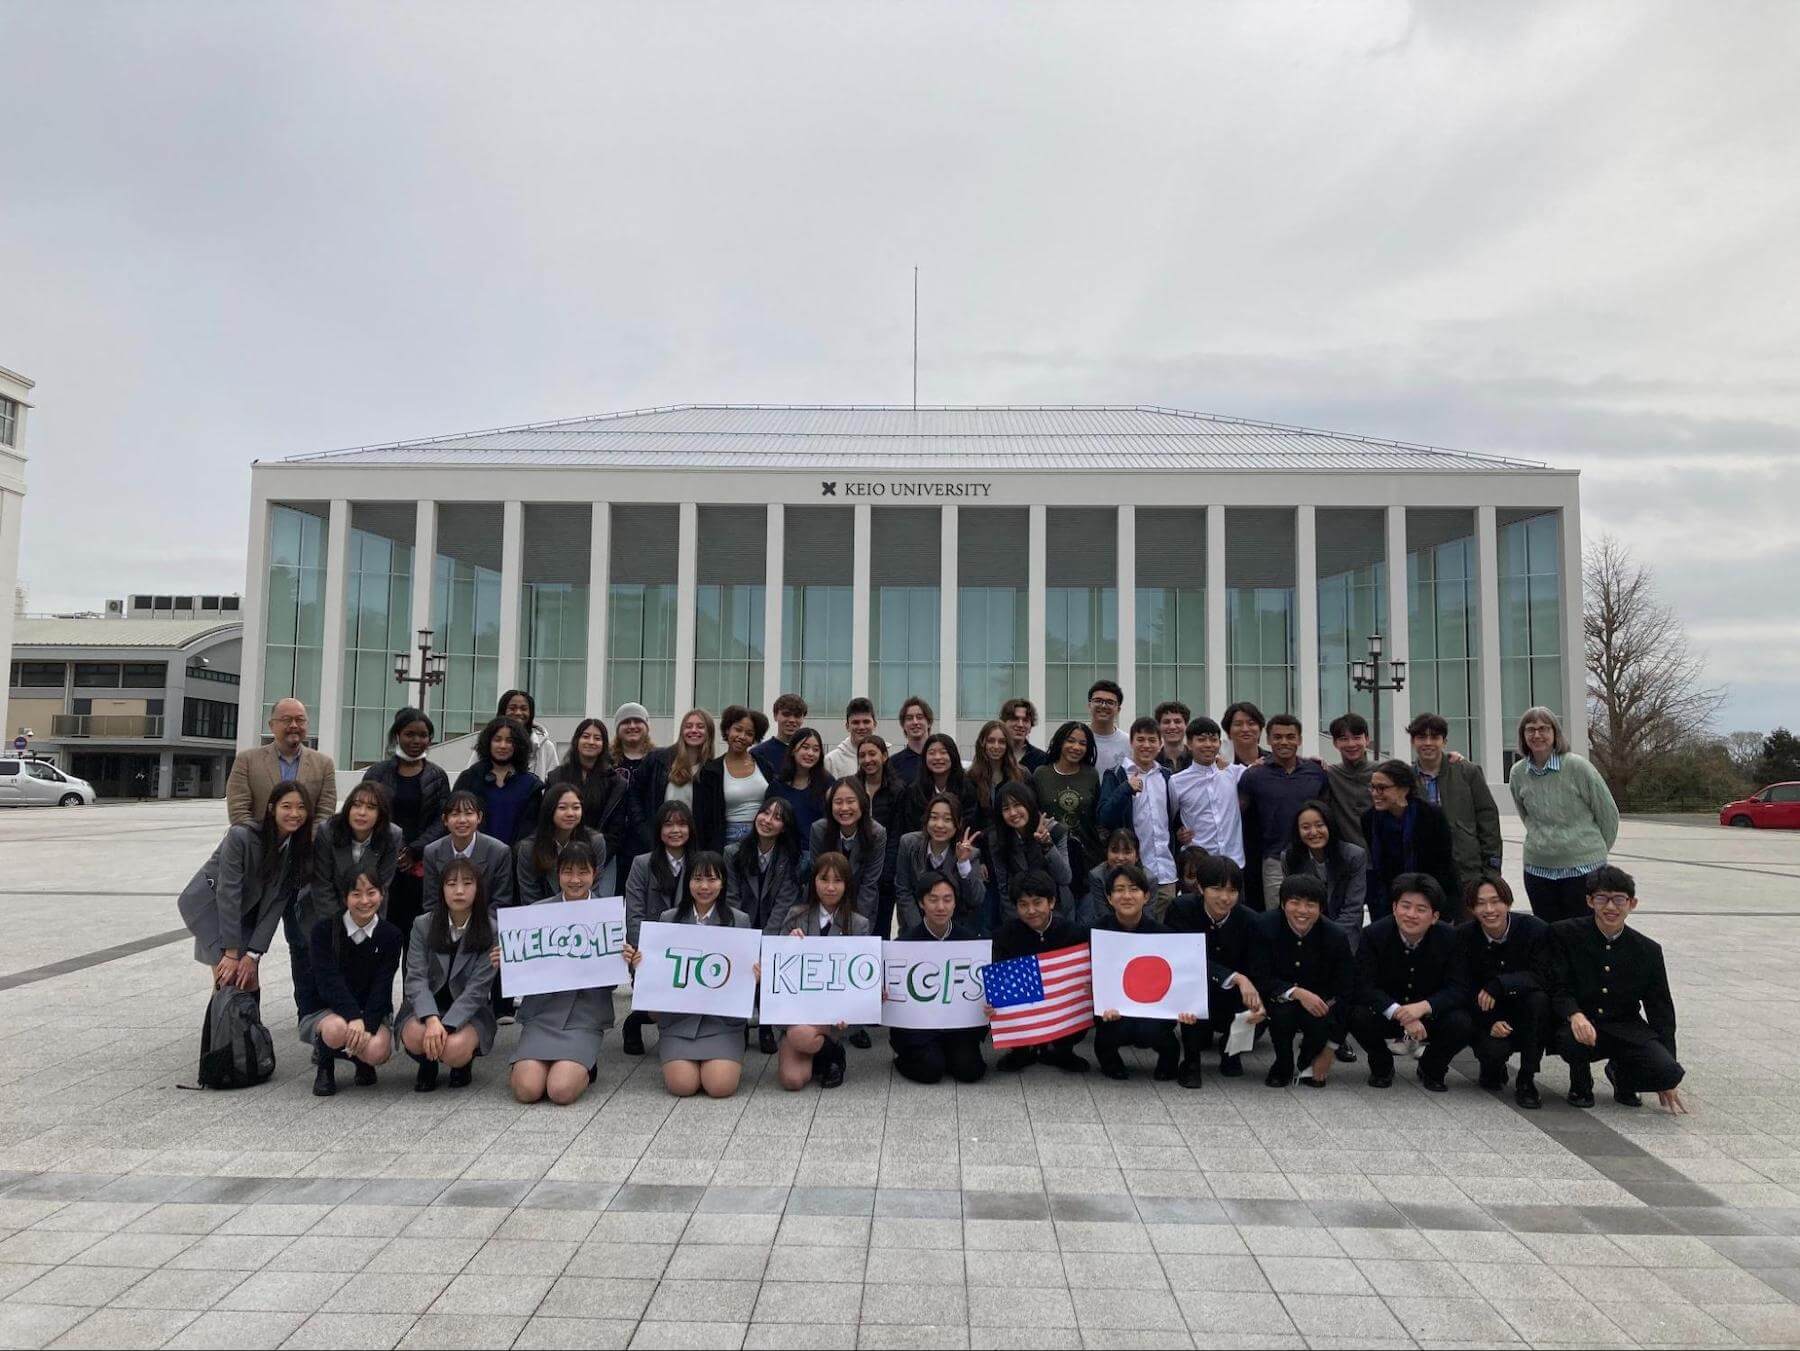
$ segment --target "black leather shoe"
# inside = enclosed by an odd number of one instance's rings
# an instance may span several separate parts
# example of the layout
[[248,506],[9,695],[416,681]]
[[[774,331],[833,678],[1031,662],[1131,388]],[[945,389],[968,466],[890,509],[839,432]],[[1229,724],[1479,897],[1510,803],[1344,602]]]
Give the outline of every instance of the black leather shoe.
[[778,1044],[774,1028],[769,1026],[758,1026],[758,1050],[765,1055],[772,1055],[778,1052]]
[[1516,1086],[1514,1096],[1515,1102],[1521,1109],[1538,1110],[1542,1105],[1541,1097],[1532,1079],[1521,1075]]
[[1390,1088],[1394,1082],[1394,1076],[1391,1068],[1385,1071],[1371,1070],[1368,1080],[1368,1085],[1373,1088],[1380,1089]]
[[1201,1063],[1196,1059],[1182,1064],[1177,1075],[1177,1082],[1182,1089],[1199,1090],[1202,1086]]
[[1642,1099],[1639,1094],[1620,1084],[1615,1072],[1612,1063],[1608,1062],[1604,1068],[1604,1072],[1614,1091],[1613,1096],[1616,1104],[1623,1107],[1636,1108],[1642,1106]]
[[435,1061],[420,1061],[413,1090],[418,1093],[427,1093],[435,1091],[438,1086],[439,1072],[439,1064]]
[[1127,1080],[1130,1076],[1130,1071],[1121,1061],[1109,1062],[1102,1061],[1100,1065],[1100,1072],[1106,1077],[1113,1080]]
[[1066,1049],[1059,1052],[1042,1054],[1041,1058],[1045,1063],[1069,1073],[1087,1073],[1091,1067],[1087,1060],[1072,1049]]
[[646,1052],[642,1035],[642,1026],[647,1020],[643,1014],[634,1011],[626,1019],[622,1029],[622,1049],[625,1054],[633,1056],[641,1056]]
[[1489,1092],[1497,1093],[1503,1091],[1507,1085],[1508,1079],[1504,1065],[1492,1070],[1488,1065],[1482,1065],[1478,1081],[1479,1087]]
[[1440,1076],[1428,1076],[1421,1072],[1418,1076],[1418,1084],[1427,1091],[1434,1093],[1446,1093],[1448,1089],[1445,1079]]
[[1016,1047],[1001,1054],[996,1063],[999,1070],[1017,1072],[1037,1062],[1039,1058],[1036,1048],[1030,1047]]
[[868,1031],[860,1027],[850,1033],[847,1039],[850,1046],[864,1050],[872,1048],[872,1040]]
[[1242,1077],[1243,1071],[1241,1055],[1221,1055],[1219,1067],[1219,1072],[1222,1077],[1229,1078]]
[[472,1064],[461,1067],[451,1069],[448,1078],[448,1085],[452,1090],[467,1087],[472,1083],[473,1075]]
[[335,1080],[335,1057],[328,1053],[319,1056],[313,1091],[314,1096],[325,1097],[335,1095],[337,1088]]
[[1358,1062],[1358,1056],[1353,1046],[1347,1042],[1337,1047],[1334,1054],[1337,1062],[1343,1064],[1353,1064]]
[[375,1068],[360,1061],[356,1061],[353,1082],[357,1087],[367,1087],[376,1085],[378,1081],[377,1073]]
[[819,1080],[823,1089],[833,1089],[841,1086],[845,1080],[846,1060],[845,1054],[841,1046],[832,1046],[829,1042],[819,1058],[827,1058]]
[[1264,1078],[1265,1086],[1273,1088],[1284,1088],[1290,1085],[1293,1081],[1294,1076],[1293,1071],[1283,1069],[1279,1067],[1272,1067]]
[[1179,1058],[1171,1058],[1167,1059],[1159,1058],[1153,1072],[1153,1080],[1163,1082],[1176,1080],[1180,1067]]
[[1572,1088],[1567,1095],[1566,1100],[1571,1107],[1582,1109],[1592,1109],[1595,1105],[1595,1099],[1591,1089]]

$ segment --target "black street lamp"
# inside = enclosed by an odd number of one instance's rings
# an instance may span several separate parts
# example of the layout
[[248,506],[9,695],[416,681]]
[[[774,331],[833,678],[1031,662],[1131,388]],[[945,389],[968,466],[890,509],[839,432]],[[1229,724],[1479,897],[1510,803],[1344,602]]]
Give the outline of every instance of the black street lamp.
[[[1383,637],[1379,632],[1369,636],[1369,654],[1366,660],[1360,659],[1353,663],[1352,674],[1354,688],[1359,692],[1373,693],[1373,751],[1376,759],[1380,759],[1381,723],[1380,693],[1384,691],[1399,691],[1405,687],[1405,660],[1383,661]],[[1387,680],[1382,679],[1381,670],[1384,664],[1389,667],[1391,674]]]
[[433,629],[418,630],[419,675],[411,675],[411,658],[409,653],[399,652],[394,654],[394,677],[397,683],[418,685],[419,689],[417,705],[421,712],[427,711],[428,690],[442,683],[445,678],[448,659],[446,655],[432,652]]

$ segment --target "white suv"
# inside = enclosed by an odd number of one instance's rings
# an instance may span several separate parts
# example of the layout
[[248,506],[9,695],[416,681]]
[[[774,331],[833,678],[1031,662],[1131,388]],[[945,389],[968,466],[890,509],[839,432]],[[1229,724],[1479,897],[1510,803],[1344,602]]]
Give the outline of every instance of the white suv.
[[63,806],[89,805],[95,801],[96,792],[87,781],[67,774],[46,761],[6,757],[0,759],[0,806],[56,805]]

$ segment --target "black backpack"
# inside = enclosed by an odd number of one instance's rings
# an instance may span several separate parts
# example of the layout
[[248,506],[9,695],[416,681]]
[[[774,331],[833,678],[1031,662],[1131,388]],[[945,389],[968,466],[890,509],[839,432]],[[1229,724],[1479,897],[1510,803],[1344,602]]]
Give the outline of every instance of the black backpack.
[[215,991],[204,1019],[197,1077],[201,1087],[232,1089],[253,1086],[271,1078],[276,1068],[272,1037],[260,1018],[260,1006],[256,994],[229,987]]

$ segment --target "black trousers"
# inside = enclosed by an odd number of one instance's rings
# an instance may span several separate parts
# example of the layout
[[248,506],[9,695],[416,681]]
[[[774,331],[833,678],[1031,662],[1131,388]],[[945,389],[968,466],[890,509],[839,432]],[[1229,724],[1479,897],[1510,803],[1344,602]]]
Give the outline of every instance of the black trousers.
[[312,973],[310,958],[309,935],[305,932],[306,924],[305,916],[309,909],[306,890],[302,889],[288,904],[283,913],[282,926],[289,957],[295,1005],[298,1010],[310,1010],[318,1007],[320,1003]]
[[1274,1067],[1291,1075],[1295,1068],[1294,1040],[1297,1035],[1300,1040],[1300,1059],[1309,1063],[1333,1040],[1341,1036],[1341,1021],[1336,1008],[1329,1009],[1324,1017],[1315,1017],[1296,1001],[1278,1002],[1267,1005],[1268,1023],[1274,1058]]
[[1197,1061],[1209,1039],[1216,1040],[1222,1049],[1224,1040],[1234,1019],[1245,1008],[1237,986],[1222,990],[1216,987],[1208,988],[1208,1019],[1192,1024],[1178,1025],[1178,1034],[1183,1057],[1192,1061]]
[[1637,1092],[1661,1092],[1677,1087],[1685,1076],[1685,1070],[1661,1042],[1650,1037],[1645,1026],[1645,1039],[1625,1038],[1598,1028],[1595,1047],[1580,1045],[1566,1023],[1557,1028],[1553,1044],[1555,1051],[1569,1066],[1572,1087],[1592,1092],[1593,1080],[1591,1065],[1599,1061],[1609,1061],[1613,1067],[1615,1088]]
[[[1542,990],[1532,990],[1523,994],[1502,998],[1490,1012],[1475,1011],[1472,1048],[1485,1074],[1503,1078],[1509,1058],[1515,1053],[1520,1057],[1520,1075],[1533,1076],[1538,1073],[1550,1026],[1549,996]],[[1493,1024],[1504,1021],[1511,1025],[1512,1033],[1507,1037],[1495,1037],[1492,1032]]]
[[[1473,1033],[1473,1020],[1464,1009],[1452,1009],[1427,1017],[1428,1036],[1420,1060],[1420,1073],[1432,1078],[1442,1078],[1455,1055],[1470,1043]],[[1348,1014],[1348,1028],[1369,1059],[1371,1073],[1392,1074],[1395,1058],[1385,1043],[1405,1035],[1398,1021],[1387,1018],[1379,1011],[1358,1006]]]
[[1121,1018],[1112,1022],[1097,1020],[1095,1024],[1095,1050],[1097,1058],[1103,1067],[1122,1063],[1121,1050],[1129,1046],[1156,1052],[1160,1064],[1172,1064],[1180,1057],[1180,1046],[1176,1033],[1177,1024],[1171,1021],[1136,1018]]
[[906,1035],[890,1034],[897,1072],[911,1081],[923,1084],[937,1084],[947,1075],[958,1083],[971,1084],[983,1079],[988,1068],[981,1052],[982,1033],[977,1029],[973,1033],[952,1031],[936,1033],[911,1031]]
[[1587,876],[1559,879],[1543,878],[1527,872],[1524,877],[1527,896],[1532,912],[1547,923],[1554,923],[1563,919],[1580,917],[1588,913],[1586,894]]
[[[387,917],[400,931],[410,941],[414,921],[423,913],[423,878],[415,877],[410,872],[402,871],[396,873],[389,891],[387,910]],[[405,960],[409,941],[402,949],[402,973],[405,968]]]

